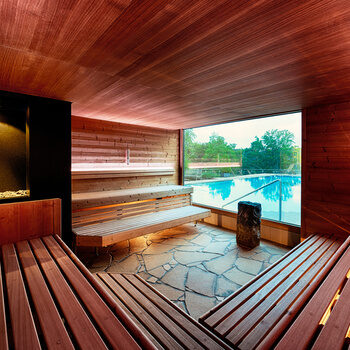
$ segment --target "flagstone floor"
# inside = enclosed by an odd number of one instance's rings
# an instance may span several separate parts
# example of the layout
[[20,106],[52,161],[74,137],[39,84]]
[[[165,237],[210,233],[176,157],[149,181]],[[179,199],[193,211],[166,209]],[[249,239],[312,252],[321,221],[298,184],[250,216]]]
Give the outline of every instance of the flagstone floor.
[[77,253],[92,273],[104,271],[114,273],[136,273],[150,283],[158,290],[196,319],[232,293],[286,253],[288,249],[262,240],[260,246],[252,250],[246,250],[238,247],[236,243],[235,234],[231,231],[206,224],[200,223],[196,227],[192,224],[183,225],[179,227],[140,237],[119,243],[106,250],[100,252],[98,257],[91,252],[81,250]]

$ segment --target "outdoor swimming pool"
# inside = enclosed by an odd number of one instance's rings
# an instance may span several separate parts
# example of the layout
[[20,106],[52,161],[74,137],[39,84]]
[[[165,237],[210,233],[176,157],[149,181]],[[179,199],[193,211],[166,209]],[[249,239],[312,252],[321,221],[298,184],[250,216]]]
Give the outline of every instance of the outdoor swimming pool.
[[[281,220],[282,222],[300,225],[301,176],[281,175],[267,175],[261,176],[260,175],[245,177],[237,177],[231,180],[216,181],[190,184],[194,189],[193,198],[193,202],[214,207],[221,208],[226,204],[260,187],[278,179],[282,181],[281,206]],[[237,211],[237,206],[239,201],[249,201],[261,203],[262,207],[262,217],[268,219],[279,221],[280,211],[279,199],[280,197],[280,183],[276,182],[223,208],[227,210]]]

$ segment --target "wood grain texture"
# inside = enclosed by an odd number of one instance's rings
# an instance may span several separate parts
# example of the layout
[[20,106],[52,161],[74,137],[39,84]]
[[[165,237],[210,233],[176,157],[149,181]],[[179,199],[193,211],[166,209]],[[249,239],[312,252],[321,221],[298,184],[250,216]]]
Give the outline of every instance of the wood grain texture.
[[0,245],[27,239],[31,239],[42,236],[56,234],[61,235],[61,199],[49,199],[47,200],[32,201],[4,204],[0,204]]
[[81,348],[96,349],[102,349],[106,347],[98,332],[79,301],[79,300],[61,272],[59,268],[51,257],[47,249],[40,238],[29,241],[34,254],[38,262],[41,266],[48,285],[52,291],[52,296],[54,296],[61,310],[65,320],[75,338],[77,343]]
[[0,335],[1,333],[0,340],[0,349],[3,350],[7,350],[8,348],[8,341],[7,328],[8,328],[6,320],[5,302],[3,286],[3,278],[2,265],[0,262]]
[[219,336],[223,337],[228,343],[243,350],[255,349],[274,328],[294,304],[306,294],[314,291],[318,286],[313,281],[320,275],[325,276],[334,265],[330,266],[329,262],[341,246],[342,242],[330,236],[324,235],[314,235],[308,240],[299,245],[295,250],[284,257],[268,271],[260,275],[249,285],[245,286],[200,318],[202,323]]
[[[345,341],[345,336],[349,326],[349,298],[347,297],[349,292],[348,288],[341,290],[344,284],[347,280],[346,276],[349,271],[350,259],[350,246],[345,252],[317,290],[311,299],[306,305],[298,317],[275,347],[276,350],[282,350],[312,348],[313,342],[320,326],[320,322],[325,312],[331,303],[338,290],[341,291],[340,297],[332,311],[323,329],[316,340],[315,344],[315,349],[335,349],[339,350],[346,348]],[[340,311],[340,317],[343,311],[346,315],[343,319],[338,319]],[[329,339],[323,337],[328,333]],[[338,338],[331,340],[333,335]],[[339,307],[343,307],[343,310],[339,310]],[[330,325],[326,326],[329,321]],[[323,343],[319,342],[323,339]]]
[[[72,188],[73,193],[115,190],[164,185],[176,185],[178,181],[178,167],[179,157],[178,153],[179,143],[179,133],[175,131],[95,120],[77,117],[72,117],[72,169],[73,173]],[[79,170],[92,171],[98,169],[104,169],[103,174],[87,175],[75,175]],[[130,156],[130,163],[128,166],[126,157],[128,151]]]
[[154,212],[115,220],[111,220],[89,225],[74,228],[73,231],[76,235],[76,245],[102,247],[117,243],[128,239],[178,226],[187,223],[196,221],[209,216],[211,211],[204,209],[188,205],[172,209],[162,210],[158,212]]
[[106,288],[115,301],[123,307],[130,315],[134,317],[137,321],[159,344],[159,348],[174,349],[229,349],[229,347],[217,338],[195,320],[190,317],[182,310],[156,290],[140,277],[136,275],[99,273],[97,277]]
[[42,238],[42,239],[50,253],[56,261],[66,278],[80,298],[88,312],[93,316],[95,323],[101,331],[113,349],[140,349],[139,345],[128,332],[124,326],[102,299],[94,288],[89,282],[81,273],[79,269],[52,236],[47,236]]
[[0,7],[2,26],[0,38],[0,89],[72,101],[73,114],[85,117],[176,129],[294,110],[325,103],[333,103],[347,100],[350,94],[350,67],[348,57],[350,46],[347,30],[350,14],[347,0],[307,0],[303,2],[263,0],[256,1],[202,0],[187,1],[183,0],[120,0],[92,2],[88,0],[59,2],[44,0],[33,5],[30,0],[20,0],[16,2],[2,1]]
[[14,347],[17,349],[24,349],[28,348],[33,349],[41,349],[38,335],[25,287],[16,252],[13,244],[2,245],[2,256],[4,267],[4,271],[6,279],[6,284],[8,299],[7,301],[11,320],[11,325]]
[[302,190],[302,238],[316,232],[325,233],[330,232],[335,233],[345,238],[350,235],[350,213],[349,209],[350,201],[350,162],[349,158],[350,142],[350,102],[309,108],[303,111],[303,142],[302,147],[303,151],[302,164],[303,173]]
[[74,349],[74,347],[65,328],[60,315],[58,311],[38,265],[30,248],[28,241],[16,242],[16,246],[25,277],[29,288],[31,297],[35,306],[36,313],[45,339],[46,344],[49,349]]
[[84,208],[101,206],[146,200],[151,199],[193,193],[193,187],[188,187],[173,185],[168,186],[161,186],[141,188],[110,191],[90,192],[72,194],[72,207],[73,211]]

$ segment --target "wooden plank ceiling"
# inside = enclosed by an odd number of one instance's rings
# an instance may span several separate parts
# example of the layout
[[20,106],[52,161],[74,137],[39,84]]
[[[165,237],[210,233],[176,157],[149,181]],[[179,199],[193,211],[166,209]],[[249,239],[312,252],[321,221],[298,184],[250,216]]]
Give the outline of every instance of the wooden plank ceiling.
[[168,0],[0,0],[0,89],[72,101],[73,115],[167,128],[185,128],[280,112],[290,111],[317,104],[345,101],[350,97],[350,9],[349,0],[311,0],[297,1],[275,0]]

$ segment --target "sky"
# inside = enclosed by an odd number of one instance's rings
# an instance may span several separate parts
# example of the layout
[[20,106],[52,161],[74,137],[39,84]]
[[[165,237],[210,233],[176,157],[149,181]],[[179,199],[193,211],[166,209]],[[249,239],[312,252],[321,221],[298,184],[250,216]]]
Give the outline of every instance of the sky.
[[288,114],[276,116],[249,120],[202,127],[193,129],[196,135],[196,141],[201,143],[208,142],[210,137],[214,132],[221,136],[223,136],[228,143],[235,143],[237,148],[245,148],[250,147],[251,142],[253,142],[256,136],[261,137],[266,131],[274,129],[282,130],[286,129],[292,132],[295,136],[295,142],[297,146],[301,147],[301,112]]

